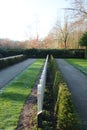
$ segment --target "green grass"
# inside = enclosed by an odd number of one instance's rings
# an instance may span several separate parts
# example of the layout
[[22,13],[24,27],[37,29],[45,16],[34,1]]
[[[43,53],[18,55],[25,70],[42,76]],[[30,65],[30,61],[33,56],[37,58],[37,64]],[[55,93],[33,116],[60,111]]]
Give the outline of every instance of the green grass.
[[66,61],[74,66],[87,75],[87,60],[85,59],[66,59]]
[[37,79],[37,77],[39,74],[41,69],[44,62],[44,60],[40,59],[35,62],[35,63],[30,66],[17,77],[8,85],[1,90],[0,97],[0,130],[16,130],[14,129],[18,126],[17,125],[21,111],[22,111],[24,104],[28,97],[31,92],[32,88],[34,84]]

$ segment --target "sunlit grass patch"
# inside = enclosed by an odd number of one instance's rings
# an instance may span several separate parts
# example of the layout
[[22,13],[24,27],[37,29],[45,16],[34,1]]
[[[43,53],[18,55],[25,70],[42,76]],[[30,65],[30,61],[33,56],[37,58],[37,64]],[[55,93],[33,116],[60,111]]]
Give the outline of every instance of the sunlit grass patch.
[[66,59],[66,61],[74,66],[80,70],[84,73],[87,74],[87,60],[85,59]]
[[24,104],[28,97],[31,92],[33,86],[37,78],[37,77],[39,74],[44,62],[44,60],[40,59],[35,62],[35,63],[30,66],[23,72],[4,88],[0,94],[0,130],[16,130],[14,129],[18,126],[17,125],[21,111],[23,108]]

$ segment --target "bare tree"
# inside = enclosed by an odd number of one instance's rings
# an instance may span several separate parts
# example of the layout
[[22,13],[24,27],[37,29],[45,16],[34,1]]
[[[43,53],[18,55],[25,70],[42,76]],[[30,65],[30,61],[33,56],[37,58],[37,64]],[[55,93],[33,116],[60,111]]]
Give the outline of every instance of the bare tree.
[[[73,32],[71,34],[71,39],[68,40],[70,40],[74,43],[73,44],[79,47],[79,46],[78,42],[80,37],[87,29],[87,0],[66,0],[71,2],[69,3],[71,4],[69,8],[65,8],[63,9],[67,10],[68,13],[71,19],[71,21],[70,21],[73,27]],[[71,40],[72,39],[74,40]]]
[[[66,8],[64,9],[70,11],[71,11],[73,16],[74,16],[74,21],[76,18],[76,21],[81,21],[79,22],[83,21],[82,22],[86,20],[87,20],[87,0],[67,0],[71,2],[72,7]],[[70,13],[70,12],[69,11],[69,13]]]
[[64,18],[64,24],[62,25],[63,24],[59,21],[57,21],[55,27],[53,28],[57,31],[55,31],[56,35],[56,39],[58,40],[58,45],[60,43],[62,47],[67,48],[68,43],[68,39],[72,30],[72,28],[70,24],[69,23],[68,18],[66,15]]

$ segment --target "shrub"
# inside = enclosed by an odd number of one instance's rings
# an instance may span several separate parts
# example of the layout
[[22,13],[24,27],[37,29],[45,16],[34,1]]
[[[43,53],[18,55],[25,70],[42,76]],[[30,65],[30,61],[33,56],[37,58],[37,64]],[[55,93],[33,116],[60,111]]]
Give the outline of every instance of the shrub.
[[17,48],[12,49],[10,48],[0,48],[0,53],[1,57],[6,57],[18,55],[23,54],[23,49],[19,48],[21,49]]
[[13,48],[15,49],[7,48],[0,48],[0,53],[1,57],[6,57],[10,56],[23,54],[30,58],[46,58],[47,55],[53,55],[53,57],[58,58],[84,58],[84,51],[85,53],[84,49],[34,49],[36,48],[29,49],[25,49]]
[[87,31],[84,33],[83,34],[80,38],[79,40],[79,44],[82,46],[85,46],[85,57],[87,60]]
[[5,59],[1,59],[0,62],[0,69],[2,69],[12,65],[19,62],[24,60],[25,59],[27,58],[24,56],[18,56],[20,57],[16,57]]
[[49,55],[49,56],[53,55],[53,57],[58,58],[84,58],[84,49],[65,49],[67,50],[63,49],[38,49],[32,48],[34,49],[25,49],[23,52],[24,55],[26,55],[30,58],[46,58],[47,55]]
[[54,114],[56,115],[57,121],[56,128],[59,130],[75,130],[77,125],[77,120],[73,104],[71,97],[71,93],[69,92],[68,87],[60,71],[59,70],[57,65],[52,55],[50,60],[51,66],[51,68],[53,76],[53,89],[54,93],[53,91],[54,95]]
[[71,95],[68,89],[66,84],[65,83],[61,83],[63,84],[60,84],[59,88],[58,103],[58,113],[57,128],[59,130],[75,130],[77,125],[77,121],[76,116],[74,109],[74,107],[71,99]]

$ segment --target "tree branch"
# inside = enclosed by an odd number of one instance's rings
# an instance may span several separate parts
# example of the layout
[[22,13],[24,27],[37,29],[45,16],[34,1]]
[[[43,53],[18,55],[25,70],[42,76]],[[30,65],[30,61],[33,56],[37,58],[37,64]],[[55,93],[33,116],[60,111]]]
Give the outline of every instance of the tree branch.
[[71,8],[62,8],[66,10],[77,11],[81,12],[87,15],[87,12],[83,10],[79,9]]

